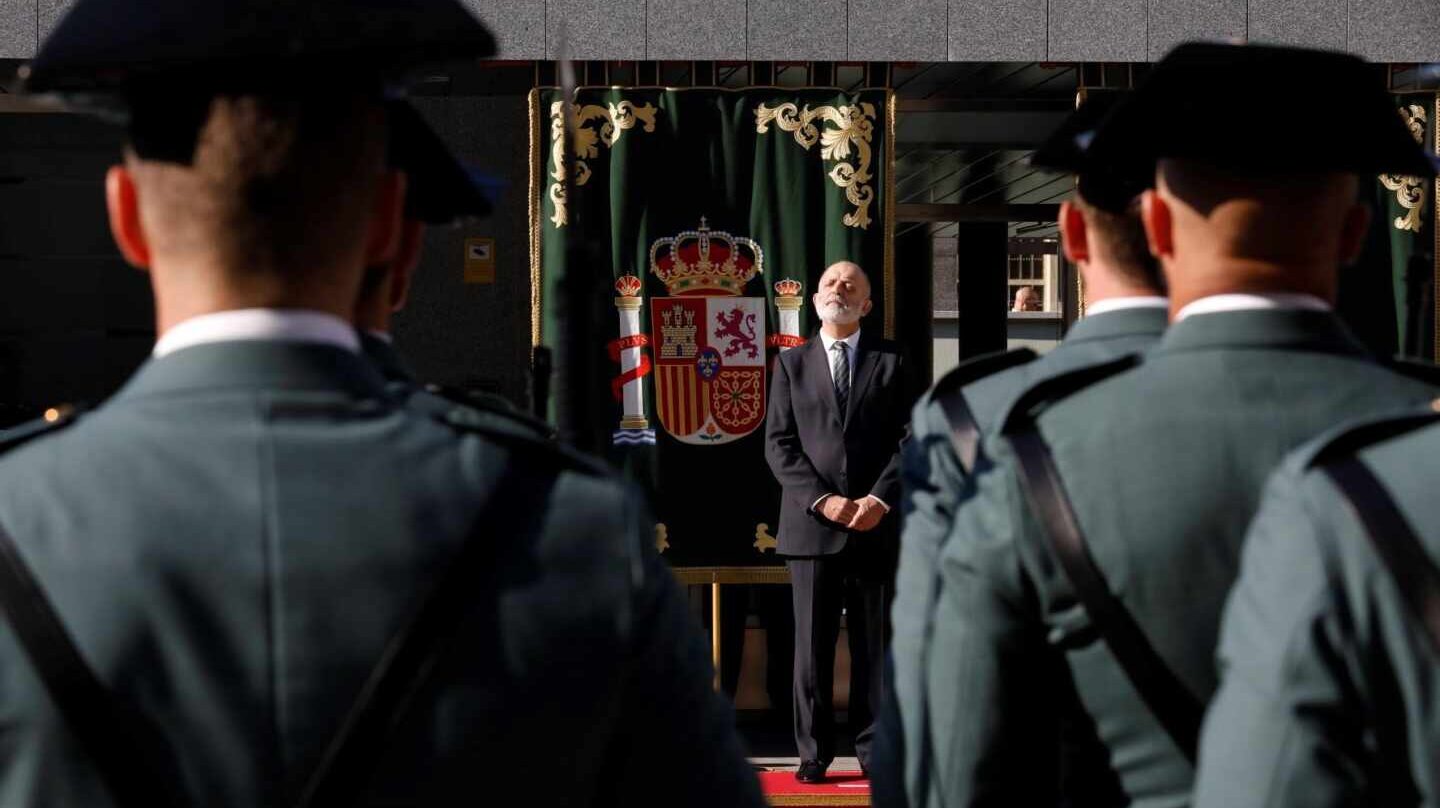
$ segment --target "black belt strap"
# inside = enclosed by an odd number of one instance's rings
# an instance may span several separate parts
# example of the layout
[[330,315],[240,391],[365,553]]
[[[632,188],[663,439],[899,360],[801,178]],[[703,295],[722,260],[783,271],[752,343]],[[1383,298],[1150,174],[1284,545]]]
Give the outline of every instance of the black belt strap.
[[526,472],[529,467],[522,457],[518,464],[507,471],[480,510],[464,544],[439,581],[403,627],[392,638],[315,771],[308,780],[294,808],[346,808],[358,804],[382,758],[391,735],[401,723],[413,701],[447,653],[461,625],[475,610],[476,593],[496,597],[500,549],[535,512],[526,506],[537,499],[537,475]]
[[1114,596],[1087,549],[1086,541],[1046,443],[1033,426],[1011,434],[1012,445],[1019,461],[1021,483],[1033,510],[1041,524],[1052,548],[1089,618],[1147,707],[1186,758],[1194,764],[1204,706],[1170,670],[1124,605]]
[[1440,572],[1413,529],[1381,482],[1365,464],[1354,456],[1324,466],[1324,471],[1342,493],[1415,617],[1420,621],[1435,649],[1440,652]]
[[949,436],[951,445],[962,467],[967,474],[972,473],[978,457],[980,434],[979,426],[961,388],[956,387],[945,391],[937,397],[949,427]]
[[98,678],[82,656],[6,529],[0,526],[0,607],[5,613],[19,641],[51,697],[52,702],[95,767],[118,808],[136,808],[173,804],[165,779],[145,755],[146,742],[136,734],[142,730],[135,715],[125,710],[116,696]]

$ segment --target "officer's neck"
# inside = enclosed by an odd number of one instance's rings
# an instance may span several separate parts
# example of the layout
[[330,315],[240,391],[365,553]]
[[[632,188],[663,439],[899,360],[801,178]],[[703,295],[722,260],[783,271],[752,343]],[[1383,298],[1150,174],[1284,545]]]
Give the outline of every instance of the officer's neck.
[[1087,304],[1092,304],[1107,300],[1137,297],[1164,297],[1165,293],[1157,289],[1128,281],[1121,274],[1100,262],[1086,261],[1079,264],[1085,287],[1085,299]]
[[1256,295],[1295,294],[1308,295],[1333,304],[1337,293],[1338,273],[1333,268],[1328,270],[1313,265],[1235,257],[1228,257],[1197,266],[1181,266],[1171,262],[1165,267],[1169,289],[1171,319],[1188,304],[1203,298],[1226,294],[1249,294]]
[[199,271],[188,277],[183,272],[167,272],[157,266],[151,272],[156,308],[157,334],[162,335],[178,324],[203,315],[246,309],[277,309],[313,311],[332,315],[348,322],[353,320],[353,294],[337,294],[338,284],[328,287],[317,282],[305,288],[284,288],[279,284],[256,281],[217,280],[213,274],[207,277]]
[[357,329],[373,332],[392,332],[393,310],[389,303],[387,294],[377,293],[361,299],[355,308],[353,320]]

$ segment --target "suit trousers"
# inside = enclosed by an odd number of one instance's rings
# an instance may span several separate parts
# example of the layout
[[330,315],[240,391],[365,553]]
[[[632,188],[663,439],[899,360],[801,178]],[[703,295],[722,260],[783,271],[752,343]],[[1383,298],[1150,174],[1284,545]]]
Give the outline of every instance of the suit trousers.
[[852,545],[876,537],[852,536],[842,552],[828,556],[786,559],[791,578],[795,620],[794,693],[794,729],[800,759],[828,762],[834,759],[835,731],[833,696],[834,666],[842,609],[846,618],[850,656],[849,722],[858,759],[868,770],[870,749],[882,700],[885,655],[889,640],[889,604],[893,595],[891,579],[869,575]]

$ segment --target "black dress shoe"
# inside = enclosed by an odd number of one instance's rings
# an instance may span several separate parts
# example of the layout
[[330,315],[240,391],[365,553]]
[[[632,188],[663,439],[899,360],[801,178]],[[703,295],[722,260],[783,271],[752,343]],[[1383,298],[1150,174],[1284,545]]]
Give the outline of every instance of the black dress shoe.
[[795,775],[795,779],[802,783],[816,784],[824,782],[827,765],[817,760],[811,760],[802,762]]

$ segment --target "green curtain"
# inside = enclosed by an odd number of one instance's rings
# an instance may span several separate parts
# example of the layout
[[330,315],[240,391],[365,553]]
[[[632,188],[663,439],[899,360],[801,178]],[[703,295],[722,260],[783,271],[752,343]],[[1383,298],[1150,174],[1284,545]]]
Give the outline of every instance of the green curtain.
[[[559,90],[539,90],[532,97],[535,169],[532,204],[537,341],[553,348],[561,286],[578,278],[590,286],[593,308],[576,314],[593,337],[594,388],[589,407],[596,433],[610,436],[609,457],[650,492],[667,557],[676,566],[743,566],[778,563],[769,542],[777,525],[779,493],[764,459],[763,419],[770,365],[780,348],[777,282],[800,283],[799,336],[808,337],[815,326],[808,300],[823,269],[840,259],[858,262],[872,278],[875,309],[865,327],[896,332],[890,233],[890,94],[887,90],[745,89],[581,88],[570,106],[573,155],[563,155],[558,143],[565,111]],[[632,422],[622,430],[623,409],[612,393],[622,370],[615,353],[620,332],[622,291],[639,298],[639,324],[650,372],[643,377],[645,415],[655,443]],[[561,179],[568,170],[574,177],[568,197]]]
[[[1341,270],[1337,311],[1372,351],[1382,356],[1403,355],[1418,359],[1435,359],[1435,317],[1434,284],[1437,276],[1435,189],[1434,180],[1383,174],[1360,188],[1360,199],[1375,213],[1363,251],[1357,263]],[[1397,110],[1418,140],[1431,149],[1437,148],[1435,93],[1405,93],[1394,95]]]
[[[1386,203],[1378,224],[1388,231],[1391,249],[1391,275],[1395,310],[1398,353],[1418,358],[1435,359],[1433,284],[1435,280],[1435,184],[1431,179],[1383,174],[1378,180]],[[1433,149],[1435,141],[1435,93],[1395,95],[1395,99],[1401,115],[1418,141]]]

